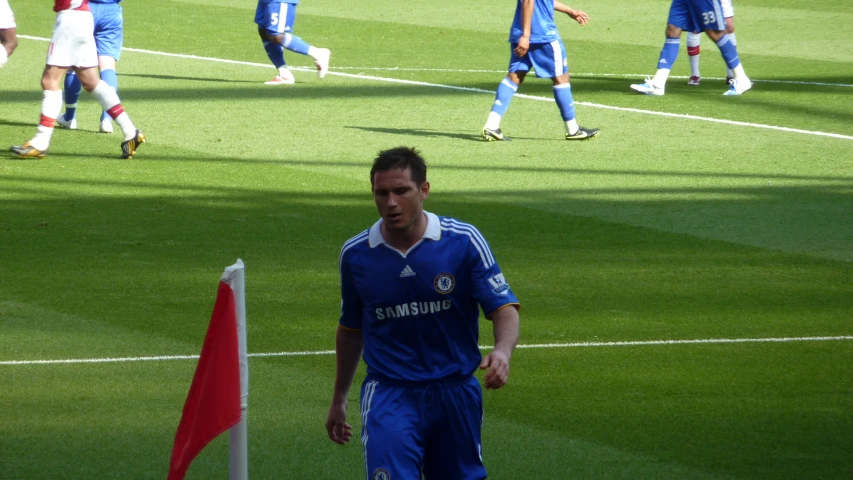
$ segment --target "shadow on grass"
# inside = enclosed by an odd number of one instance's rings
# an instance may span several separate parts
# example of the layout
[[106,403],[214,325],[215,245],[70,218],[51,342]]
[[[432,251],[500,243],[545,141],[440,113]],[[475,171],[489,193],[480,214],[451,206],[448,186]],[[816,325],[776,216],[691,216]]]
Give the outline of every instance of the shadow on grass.
[[456,133],[425,129],[412,129],[390,128],[372,127],[350,126],[345,126],[344,128],[354,129],[359,130],[377,133],[381,133],[408,136],[433,137],[442,137],[483,142],[482,136],[478,134],[474,134]]
[[260,82],[255,82],[244,80],[235,80],[226,78],[196,77],[169,75],[145,74],[120,73],[118,77],[132,77],[156,79],[160,80],[179,81],[207,82],[216,83],[234,84],[236,83],[257,84]]

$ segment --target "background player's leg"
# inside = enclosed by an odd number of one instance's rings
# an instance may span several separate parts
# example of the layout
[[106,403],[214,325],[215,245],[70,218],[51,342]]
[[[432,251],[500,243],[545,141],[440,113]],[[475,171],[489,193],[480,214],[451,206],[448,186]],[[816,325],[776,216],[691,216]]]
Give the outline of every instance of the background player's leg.
[[732,70],[733,78],[730,89],[723,94],[725,95],[740,95],[751,89],[752,83],[745,73],[744,69],[740,61],[736,47],[724,31],[712,30],[707,30],[706,33],[716,43],[725,62],[728,68]]
[[3,29],[0,29],[0,47],[0,69],[7,63],[8,59],[17,47],[18,43],[16,32],[16,28],[7,28]]
[[287,11],[285,16],[286,20],[283,39],[283,46],[287,49],[303,55],[307,55],[312,57],[318,69],[318,74],[319,78],[324,78],[329,68],[330,50],[325,48],[317,48],[305,42],[302,38],[292,34],[296,16],[296,5],[284,4]]
[[687,49],[691,71],[690,77],[688,81],[688,85],[695,86],[699,86],[701,76],[699,67],[701,34],[699,33],[687,32]]
[[102,107],[119,126],[124,134],[124,140],[121,145],[122,151],[122,158],[131,158],[139,145],[145,142],[145,136],[134,125],[129,116],[125,111],[115,90],[100,78],[93,68],[77,68],[76,70],[84,89],[90,92],[98,101]]
[[[528,53],[531,57],[536,72],[552,72],[553,94],[565,127],[567,140],[580,140],[594,137],[599,133],[599,129],[586,129],[579,126],[576,120],[576,115],[568,70],[567,55],[562,41],[556,41],[544,45]],[[555,63],[556,58],[561,60],[559,64]]]
[[484,128],[483,135],[486,140],[503,140],[504,138],[500,130],[500,124],[502,117],[506,112],[509,106],[511,101],[519,86],[511,77],[518,79],[515,75],[505,77],[497,87],[495,98]]
[[[99,56],[99,63],[100,79],[115,90],[117,94],[118,86],[118,82],[116,70],[116,63],[114,58],[105,56]],[[99,131],[102,133],[112,133],[113,130],[111,118],[106,111],[102,111],[100,119]]]
[[74,71],[72,70],[66,73],[64,81],[64,92],[65,114],[58,118],[57,122],[60,126],[71,129],[76,129],[76,110],[79,97],[82,90],[82,86]]
[[[91,8],[95,23],[95,40],[98,57],[98,65],[101,79],[118,92],[118,80],[116,70],[116,64],[120,57],[123,43],[123,19],[122,8],[120,4],[91,4]],[[106,111],[102,111],[99,121],[99,132],[104,133],[113,133],[113,128],[111,118]]]
[[43,92],[40,121],[35,136],[28,142],[21,146],[12,146],[12,151],[21,157],[30,158],[38,158],[43,156],[48,149],[55,125],[62,108],[62,92],[59,87],[62,77],[66,70],[65,68],[53,66],[46,66],[41,81]]

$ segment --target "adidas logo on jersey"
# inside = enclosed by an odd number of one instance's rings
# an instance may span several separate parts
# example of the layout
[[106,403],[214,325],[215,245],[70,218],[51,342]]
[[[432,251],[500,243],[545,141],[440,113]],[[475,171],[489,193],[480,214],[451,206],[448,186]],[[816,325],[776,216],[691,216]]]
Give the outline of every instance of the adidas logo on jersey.
[[401,272],[399,276],[402,278],[407,277],[415,276],[416,274],[409,265],[406,265],[404,269]]

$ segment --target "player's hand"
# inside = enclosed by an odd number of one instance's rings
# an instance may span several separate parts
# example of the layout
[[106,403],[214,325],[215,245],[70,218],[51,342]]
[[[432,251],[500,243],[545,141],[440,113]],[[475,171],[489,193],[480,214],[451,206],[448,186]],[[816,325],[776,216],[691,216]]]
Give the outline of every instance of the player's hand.
[[517,45],[513,51],[517,56],[522,57],[528,52],[530,43],[529,38],[523,36],[519,38]]
[[570,15],[574,19],[582,26],[586,25],[590,22],[590,17],[585,12],[578,10],[574,10],[574,16]]
[[488,389],[498,389],[505,385],[507,381],[509,372],[509,357],[504,351],[494,350],[482,359],[480,366],[481,370],[489,369],[484,378],[484,386]]
[[342,445],[348,443],[353,435],[352,426],[346,423],[347,411],[347,405],[346,401],[342,402],[337,402],[333,401],[330,407],[327,419],[325,425],[330,439],[335,442]]

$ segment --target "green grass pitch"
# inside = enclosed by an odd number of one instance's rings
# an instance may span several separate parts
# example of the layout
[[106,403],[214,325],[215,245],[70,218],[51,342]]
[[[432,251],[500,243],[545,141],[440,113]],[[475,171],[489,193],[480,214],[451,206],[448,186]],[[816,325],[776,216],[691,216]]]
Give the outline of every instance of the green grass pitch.
[[[735,3],[739,53],[755,88],[743,97],[723,97],[725,68],[713,43],[702,40],[702,86],[687,87],[688,61],[683,47],[664,97],[633,95],[628,86],[653,72],[662,43],[668,0],[569,3],[589,13],[593,23],[582,28],[563,16],[557,22],[567,48],[579,123],[603,129],[599,139],[566,143],[548,80],[528,79],[501,124],[513,143],[482,143],[479,134],[508,60],[507,34],[515,2],[459,1],[304,0],[294,33],[333,52],[331,74],[319,81],[308,58],[287,52],[298,83],[284,88],[263,85],[275,74],[256,35],[253,0],[131,0],[125,6],[125,50],[119,64],[119,94],[128,113],[149,138],[132,161],[119,161],[121,135],[96,134],[99,105],[85,93],[78,109],[78,131],[56,131],[47,159],[20,162],[7,151],[34,134],[41,98],[39,82],[53,22],[49,1],[13,0],[21,43],[0,75],[0,472],[3,479],[165,479],[174,434],[196,362],[189,360],[80,364],[27,364],[19,361],[198,354],[222,269],[241,257],[246,263],[249,352],[316,352],[332,349],[339,304],[336,261],[343,242],[376,220],[367,174],[376,151],[401,145],[418,147],[431,165],[428,210],[476,224],[483,232],[522,304],[522,345],[593,343],[598,346],[519,348],[505,389],[485,392],[484,461],[493,479],[576,478],[652,479],[853,478],[853,44],[849,35],[853,4],[833,1],[753,0]],[[328,440],[323,427],[335,373],[333,355],[252,358],[249,408],[250,474],[253,478],[364,478],[359,441],[342,448]],[[189,470],[190,479],[227,478],[227,435],[205,449]],[[654,344],[657,340],[798,339],[778,342]],[[482,345],[491,345],[491,325],[482,320]],[[349,412],[359,430],[356,387]]]

